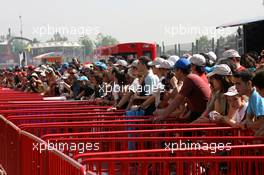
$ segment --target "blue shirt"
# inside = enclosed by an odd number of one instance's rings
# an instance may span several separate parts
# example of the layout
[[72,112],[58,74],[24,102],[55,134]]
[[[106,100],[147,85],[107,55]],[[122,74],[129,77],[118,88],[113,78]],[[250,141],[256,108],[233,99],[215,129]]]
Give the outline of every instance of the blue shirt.
[[249,115],[253,115],[257,117],[262,116],[264,116],[264,98],[260,96],[258,92],[257,92],[255,88],[254,89],[254,90],[249,100],[248,105],[247,114]]

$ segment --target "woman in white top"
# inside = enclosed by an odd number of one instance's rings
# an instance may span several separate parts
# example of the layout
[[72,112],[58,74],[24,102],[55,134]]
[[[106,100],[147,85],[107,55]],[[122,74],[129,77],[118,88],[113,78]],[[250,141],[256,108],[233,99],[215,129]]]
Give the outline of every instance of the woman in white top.
[[226,93],[223,94],[227,96],[228,108],[228,112],[227,116],[222,116],[218,113],[214,111],[212,111],[209,115],[211,119],[216,121],[225,123],[230,125],[233,127],[238,127],[245,115],[247,108],[248,105],[247,98],[246,96],[239,96],[239,95],[235,87],[236,86],[231,86]]

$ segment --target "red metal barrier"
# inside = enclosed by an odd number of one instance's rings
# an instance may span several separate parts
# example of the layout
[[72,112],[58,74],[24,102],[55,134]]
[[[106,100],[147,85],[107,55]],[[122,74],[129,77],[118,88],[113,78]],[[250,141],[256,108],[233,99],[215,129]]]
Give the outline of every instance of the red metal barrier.
[[41,137],[44,139],[57,138],[57,137],[64,138],[68,138],[70,137],[75,138],[96,137],[127,137],[129,133],[130,137],[157,137],[161,135],[165,137],[166,136],[184,136],[184,134],[188,134],[188,136],[200,136],[198,135],[207,136],[219,136],[223,135],[236,136],[240,135],[243,136],[243,132],[236,128],[226,127],[218,127],[196,128],[192,128],[197,126],[190,124],[190,128],[167,129],[142,130],[117,131],[99,132],[93,132],[95,133],[90,132],[74,133],[47,134]]
[[[65,133],[91,132],[91,133],[95,132],[110,131],[118,131],[135,130],[133,131],[140,130],[131,135],[137,136],[141,134],[141,130],[145,131],[149,130],[151,135],[158,135],[162,131],[168,135],[169,133],[173,133],[177,134],[182,135],[189,132],[193,135],[202,135],[198,132],[202,131],[207,133],[207,135],[218,135],[217,132],[222,133],[227,131],[222,129],[222,132],[220,132],[221,130],[211,130],[207,128],[203,128],[199,130],[198,129],[199,125],[195,125],[197,128],[192,128],[184,130],[181,128],[187,128],[191,127],[190,125],[178,124],[141,124],[146,120],[123,120],[101,121],[79,122],[68,122],[46,123],[22,124],[19,127],[24,130],[29,132],[37,136],[41,137],[46,134]],[[235,129],[230,130],[232,133],[236,131]],[[128,122],[134,124],[127,124]],[[201,125],[201,127],[203,126],[205,125]],[[177,128],[179,129],[172,129]],[[159,132],[154,132],[157,131]],[[126,133],[129,134],[131,133]]]
[[144,175],[150,175],[148,174],[157,175],[186,174],[205,175],[203,174],[216,175],[239,175],[246,174],[263,175],[264,170],[263,168],[264,160],[264,156],[247,156],[249,157],[231,156],[224,157],[218,156],[213,157],[137,157],[107,158],[96,158],[86,159],[84,163],[89,167],[89,170],[95,172],[99,175],[101,175],[105,173],[110,174],[120,174],[133,175],[137,174]]
[[[202,174],[240,174],[263,174],[264,170],[263,166],[264,160],[263,153],[258,156],[252,156],[248,154],[244,156],[228,156],[224,155],[220,156],[191,156],[186,154],[185,150],[178,150],[181,152],[185,153],[185,156],[179,156],[179,154],[171,154],[171,150],[158,149],[160,150],[150,150],[130,151],[126,151],[102,153],[91,153],[81,154],[74,157],[75,159],[80,161],[86,166],[88,170],[95,172],[98,174],[106,173],[113,174]],[[242,150],[252,150],[256,153],[255,149],[260,149],[259,154],[261,151],[263,152],[264,145],[246,145],[233,147],[230,151],[233,149]],[[250,160],[251,164],[246,160]]]
[[[169,175],[180,174],[204,175],[209,174],[264,174],[264,168],[262,167],[264,162],[264,149],[263,138],[249,137],[247,132],[236,128],[226,127],[218,127],[214,124],[152,124],[150,120],[150,116],[134,117],[123,116],[125,111],[107,112],[108,106],[97,106],[98,101],[42,101],[42,97],[38,94],[18,92],[8,89],[4,89],[0,88],[0,114],[4,114],[5,118],[0,116],[0,162],[7,171],[8,175],[76,175],[92,174],[96,173],[101,174],[105,173],[110,175],[115,174]],[[225,150],[212,153],[211,150],[174,150],[173,153],[167,143],[179,144],[183,142],[185,144],[200,143],[213,144],[213,146],[218,143],[224,144],[229,143],[231,150],[227,151]],[[71,145],[73,144],[78,145],[74,151],[64,146],[61,152],[48,147],[50,143],[54,145],[61,143]],[[86,143],[89,143],[88,147],[99,148],[98,150],[83,150],[81,146]],[[40,147],[49,148],[41,151],[35,148],[36,144]],[[44,141],[36,136],[43,137]],[[78,163],[78,159],[82,164]]]
[[[44,149],[47,148],[47,143],[43,141],[35,136],[24,131],[21,131],[21,142],[20,146],[21,150],[20,155],[21,171],[21,175],[54,175],[58,174],[65,175],[85,175],[85,171],[84,167],[74,160],[64,155],[56,150],[48,149]],[[45,150],[40,150],[40,148]]]
[[[43,144],[46,145],[46,143],[38,138],[26,132],[21,130],[13,124],[1,116],[0,119],[0,137],[1,141],[0,148],[0,163],[2,164],[8,175],[53,175],[57,174],[70,175],[74,174],[79,175],[85,175],[84,167],[72,159],[69,158],[55,150],[50,151],[45,149],[41,154],[39,151],[34,150],[34,146],[33,143]],[[91,172],[86,174],[92,174]]]
[[[42,123],[49,122],[47,123],[54,122],[67,122],[86,121],[101,121],[120,120],[133,119],[137,120],[142,119],[146,120],[144,123],[150,122],[151,121],[146,121],[151,117],[147,116],[121,116],[123,115],[118,116],[114,116],[110,115],[102,116],[101,115],[97,116],[95,115],[91,116],[87,116],[87,114],[81,115],[77,114],[69,115],[71,114],[66,115],[60,114],[47,114],[46,117],[42,116],[26,116],[28,117],[22,116],[10,116],[9,115],[8,120],[12,122],[16,125],[18,125],[30,123]],[[206,126],[215,126],[215,124],[210,124],[212,125],[203,125]]]
[[[65,147],[61,147],[60,151],[71,157],[78,154],[86,152],[98,152],[121,151],[129,151],[129,144],[132,145],[134,150],[158,149],[165,148],[163,149],[171,148],[175,149],[181,146],[186,148],[186,145],[190,145],[198,147],[202,147],[208,145],[213,146],[217,146],[218,148],[212,152],[218,152],[223,146],[230,145],[228,146],[240,145],[257,144],[264,143],[264,137],[243,136],[244,137],[236,136],[227,137],[219,136],[211,136],[207,137],[120,137],[86,138],[53,138],[44,141],[53,145],[58,145],[62,144]],[[74,150],[76,149],[71,150],[68,146],[72,144],[75,145],[93,145],[91,146],[97,145],[97,149],[92,149]]]
[[9,175],[15,175],[19,174],[19,149],[20,133],[20,129],[16,126],[10,122],[6,120],[5,119],[4,117],[0,116],[0,162],[8,174]]
[[1,164],[5,167],[7,167],[7,151],[6,153],[7,147],[6,149],[7,145],[7,137],[6,139],[7,134],[6,136],[7,128],[6,124],[7,120],[4,117],[0,115],[0,142],[1,140],[0,145],[0,164]]
[[[106,112],[105,110],[95,109],[94,110],[88,107],[69,107],[65,108],[56,108],[48,109],[50,108],[34,109],[24,109],[6,110],[0,110],[0,114],[1,114],[5,116],[16,115],[22,115],[39,114],[49,114],[64,113],[62,114],[71,113],[90,113],[90,115],[94,114],[103,113],[101,112]],[[116,112],[114,113],[124,114],[124,111],[120,111],[122,112]],[[108,112],[110,114],[115,112]]]

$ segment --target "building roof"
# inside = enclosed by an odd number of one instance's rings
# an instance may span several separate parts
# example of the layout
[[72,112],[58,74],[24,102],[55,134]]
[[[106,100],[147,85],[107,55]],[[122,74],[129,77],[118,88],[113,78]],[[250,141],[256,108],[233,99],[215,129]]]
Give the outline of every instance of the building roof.
[[233,27],[237,26],[244,25],[257,22],[264,21],[264,16],[259,16],[261,17],[249,18],[251,19],[242,20],[230,23],[227,23],[216,27],[217,29],[220,28]]
[[63,41],[65,42],[52,42],[38,43],[34,43],[32,46],[32,48],[42,48],[57,47],[84,47],[84,45],[82,45],[77,42]]

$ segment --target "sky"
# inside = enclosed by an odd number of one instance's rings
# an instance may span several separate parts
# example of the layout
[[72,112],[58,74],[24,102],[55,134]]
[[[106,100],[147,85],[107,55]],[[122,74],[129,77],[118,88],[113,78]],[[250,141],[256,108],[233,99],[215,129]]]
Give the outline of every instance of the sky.
[[91,38],[95,38],[96,34],[101,33],[109,34],[114,37],[120,42],[134,42],[138,41],[151,42],[170,44],[191,42],[202,35],[206,35],[210,37],[217,37],[234,32],[235,29],[215,30],[216,26],[230,22],[262,16],[264,17],[264,0],[168,0],[40,0],[10,0],[6,1],[2,0],[0,14],[0,34],[7,34],[8,28],[10,27],[13,35],[20,36],[20,23],[19,16],[22,16],[22,22],[23,36],[31,39],[35,37],[42,41],[46,41],[52,37],[55,31],[58,31],[72,41],[76,41],[81,36],[85,34]]

